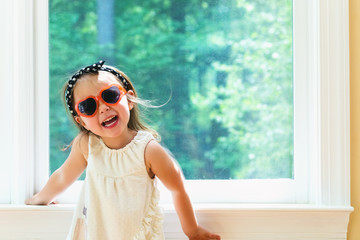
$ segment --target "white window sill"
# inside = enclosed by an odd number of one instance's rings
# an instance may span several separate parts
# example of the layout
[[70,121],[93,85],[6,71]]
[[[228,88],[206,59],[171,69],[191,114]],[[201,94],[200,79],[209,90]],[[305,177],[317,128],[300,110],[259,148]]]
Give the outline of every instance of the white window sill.
[[[246,239],[249,240],[255,239],[257,240],[302,239],[346,239],[349,216],[353,209],[352,207],[342,206],[331,206],[271,204],[196,204],[194,206],[200,224],[209,229],[220,234],[224,240]],[[44,206],[0,205],[0,233],[1,239],[65,239],[71,220],[74,205],[59,204],[61,205]],[[175,240],[187,239],[182,232],[179,221],[172,205],[162,205],[165,215],[164,228],[166,239]]]

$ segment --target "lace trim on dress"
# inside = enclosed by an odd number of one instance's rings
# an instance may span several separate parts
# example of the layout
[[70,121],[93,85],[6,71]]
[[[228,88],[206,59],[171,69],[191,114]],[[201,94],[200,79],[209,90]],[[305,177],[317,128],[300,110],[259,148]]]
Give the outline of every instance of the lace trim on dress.
[[142,224],[139,231],[133,239],[134,240],[160,240],[164,239],[163,235],[162,226],[164,217],[159,206],[158,207],[158,203],[160,196],[158,189],[154,189],[148,210],[143,219]]
[[128,149],[132,149],[136,147],[137,144],[146,142],[147,141],[152,137],[152,135],[145,131],[142,131],[140,130],[128,144],[122,148],[116,149],[109,148],[100,137],[98,140],[100,143],[100,144],[106,152],[115,153],[124,152],[128,150]]
[[89,144],[91,147],[91,151],[94,155],[95,154],[100,151],[104,151],[104,153],[113,154],[121,154],[129,150],[133,150],[137,145],[148,141],[154,137],[148,132],[143,130],[139,130],[132,140],[125,146],[123,148],[115,149],[110,148],[105,144],[101,138],[97,136],[92,134],[89,139]]

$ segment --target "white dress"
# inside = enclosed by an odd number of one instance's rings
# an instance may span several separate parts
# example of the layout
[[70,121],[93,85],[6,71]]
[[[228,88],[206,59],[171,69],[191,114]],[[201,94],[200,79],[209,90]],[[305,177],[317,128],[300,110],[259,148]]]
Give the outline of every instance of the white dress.
[[132,141],[128,145],[121,149],[111,149],[107,147],[101,139],[91,134],[89,136],[89,146],[88,163],[85,180],[78,204],[74,214],[72,225],[67,240],[74,240],[84,239],[88,240],[159,240],[165,239],[163,234],[162,225],[163,215],[158,205],[159,197],[159,193],[156,187],[155,179],[151,179],[148,175],[144,160],[144,154],[147,144],[154,139],[150,133],[145,131],[139,131]]

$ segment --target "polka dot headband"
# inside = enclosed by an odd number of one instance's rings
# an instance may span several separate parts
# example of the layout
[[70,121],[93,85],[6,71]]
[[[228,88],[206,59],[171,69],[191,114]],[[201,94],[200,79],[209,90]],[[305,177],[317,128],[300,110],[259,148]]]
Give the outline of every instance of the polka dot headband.
[[102,65],[106,62],[101,60],[102,61],[100,61],[89,66],[83,68],[77,72],[72,76],[68,82],[67,87],[65,93],[65,100],[70,112],[73,116],[77,116],[77,112],[73,109],[72,105],[72,101],[71,97],[74,86],[79,78],[86,74],[91,73],[97,73],[100,71],[104,71],[109,72],[116,76],[123,84],[126,91],[130,90],[129,89],[129,84],[127,80],[119,73],[113,69],[106,67]]

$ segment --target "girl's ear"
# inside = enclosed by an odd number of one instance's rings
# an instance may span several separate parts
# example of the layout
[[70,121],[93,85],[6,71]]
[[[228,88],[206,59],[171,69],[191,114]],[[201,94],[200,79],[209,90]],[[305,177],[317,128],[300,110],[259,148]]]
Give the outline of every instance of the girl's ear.
[[[127,97],[128,101],[128,104],[129,110],[132,110],[134,106],[134,103],[128,98]],[[130,91],[127,91],[127,94],[133,97],[135,96],[134,92],[132,90],[128,90]]]
[[81,120],[79,116],[76,116],[74,117],[76,122],[80,124],[81,124]]
[[79,116],[75,116],[75,121],[86,129],[88,130],[88,129],[85,124]]

